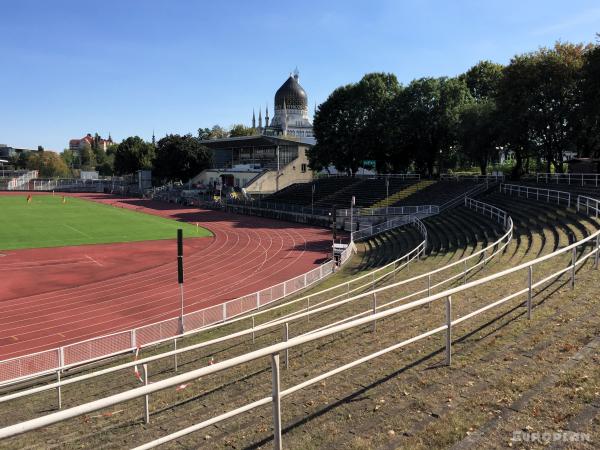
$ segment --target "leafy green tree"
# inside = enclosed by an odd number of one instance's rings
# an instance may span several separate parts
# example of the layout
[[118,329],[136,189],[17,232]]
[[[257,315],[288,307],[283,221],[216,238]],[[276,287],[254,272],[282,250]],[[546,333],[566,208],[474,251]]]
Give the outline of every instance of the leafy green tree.
[[256,135],[257,131],[251,127],[247,127],[242,124],[236,124],[231,127],[229,134],[229,137],[236,137],[249,136]]
[[155,150],[151,143],[148,143],[138,136],[129,137],[122,141],[117,147],[114,154],[114,170],[115,174],[120,175],[130,174],[140,170],[152,169],[152,163],[155,154]]
[[210,139],[211,133],[211,129],[209,128],[198,128],[198,132],[197,130],[199,140],[206,140]]
[[81,170],[94,170],[96,163],[96,159],[95,154],[91,146],[86,145],[80,149],[79,154],[80,162],[80,166]]
[[498,107],[502,114],[507,139],[514,146],[517,157],[517,175],[523,171],[523,160],[533,156],[537,161],[545,160],[547,173],[551,171],[552,165],[560,173],[563,169],[563,151],[568,150],[575,150],[579,128],[577,119],[580,106],[579,86],[584,59],[585,47],[580,45],[557,43],[552,49],[542,48],[536,52],[515,56],[505,70],[498,90]]
[[435,165],[441,172],[456,156],[456,146],[458,142],[458,126],[462,108],[473,101],[465,82],[457,78],[422,78],[411,82],[392,103],[389,116],[396,125],[392,130],[399,152],[404,159],[412,157],[418,169],[428,174],[433,174]]
[[493,99],[497,96],[499,84],[502,77],[503,66],[489,61],[481,61],[471,68],[464,74],[458,78],[465,82],[472,96],[475,101],[487,101]]
[[39,171],[39,176],[47,178],[64,177],[69,176],[70,171],[62,158],[57,153],[50,151],[45,152],[31,152],[27,157],[27,169]]
[[589,157],[600,157],[600,45],[596,44],[587,48],[584,57],[584,64],[581,71],[581,89],[579,95],[579,102],[581,106],[578,117],[578,122],[579,126],[577,140],[577,144],[580,156]]
[[190,134],[182,136],[176,134],[172,134],[160,139],[157,144],[156,155],[154,162],[154,174],[158,177],[167,181],[180,180],[184,181],[192,178],[210,166],[211,158],[211,153],[209,149],[199,143],[199,140]]
[[462,153],[473,163],[478,165],[483,175],[487,174],[487,168],[490,162],[498,156],[498,148],[500,131],[497,125],[497,112],[494,100],[486,100],[468,104],[462,109],[458,129],[458,139],[461,146]]
[[378,157],[379,165],[383,167],[390,152],[389,141],[385,139],[385,120],[388,106],[392,100],[400,91],[401,87],[393,74],[373,73],[366,75],[357,83],[341,87],[335,90],[316,112],[314,122],[314,132],[318,144],[309,151],[310,168],[325,167],[333,163],[338,171],[345,171],[352,175],[363,165],[363,161]]

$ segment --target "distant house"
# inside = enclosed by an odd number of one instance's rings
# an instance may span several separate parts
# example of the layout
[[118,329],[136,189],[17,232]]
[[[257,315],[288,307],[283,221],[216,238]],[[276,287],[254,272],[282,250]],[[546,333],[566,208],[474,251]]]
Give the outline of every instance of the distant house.
[[576,174],[585,173],[600,173],[600,159],[588,158],[573,158],[567,161],[568,165],[568,169],[569,173],[578,173]]
[[87,147],[91,149],[95,141],[96,141],[99,148],[106,152],[108,147],[114,143],[109,133],[108,139],[104,139],[98,135],[93,136],[89,133],[81,139],[71,139],[69,142],[69,149],[75,151],[80,151]]

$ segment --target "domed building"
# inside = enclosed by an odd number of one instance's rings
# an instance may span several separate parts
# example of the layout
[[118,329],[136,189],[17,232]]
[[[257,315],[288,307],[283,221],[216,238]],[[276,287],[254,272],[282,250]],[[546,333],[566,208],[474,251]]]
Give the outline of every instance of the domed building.
[[259,110],[259,122],[257,128],[254,113],[251,126],[256,129],[262,134],[270,136],[290,136],[302,138],[313,138],[313,128],[308,116],[308,97],[305,91],[299,83],[299,74],[296,69],[276,92],[274,101],[275,113],[269,124],[269,118],[268,107],[267,106],[265,121],[265,127],[262,126],[262,112]]

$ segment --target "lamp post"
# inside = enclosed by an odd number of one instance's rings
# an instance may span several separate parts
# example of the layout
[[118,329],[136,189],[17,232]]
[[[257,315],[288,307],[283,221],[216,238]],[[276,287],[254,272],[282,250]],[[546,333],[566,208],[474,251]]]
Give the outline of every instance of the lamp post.
[[315,216],[314,215],[314,199],[315,187],[314,180],[312,185],[311,192],[311,215]]

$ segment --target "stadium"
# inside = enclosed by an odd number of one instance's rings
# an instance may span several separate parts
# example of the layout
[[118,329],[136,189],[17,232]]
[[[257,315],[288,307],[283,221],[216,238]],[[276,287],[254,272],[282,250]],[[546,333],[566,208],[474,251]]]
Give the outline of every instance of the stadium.
[[[475,426],[486,427],[487,433],[469,433],[458,443],[466,448],[483,448],[529,409],[545,405],[544,414],[564,414],[566,425],[590,413],[585,394],[569,396],[560,405],[548,404],[552,397],[586,383],[597,383],[598,372],[587,370],[597,357],[597,274],[600,237],[598,175],[541,175],[527,183],[511,183],[497,176],[453,176],[431,181],[412,175],[325,178],[290,186],[257,203],[234,199],[218,208],[208,200],[184,206],[183,191],[171,188],[168,196],[181,199],[176,203],[106,194],[42,192],[5,192],[0,201],[11,214],[14,240],[3,242],[2,359],[0,363],[2,444],[8,448],[64,445],[99,448],[106,444],[140,448],[207,445],[212,447],[282,445],[294,448],[348,447],[389,445],[443,447],[448,425],[464,432]],[[301,193],[309,192],[320,208],[334,207],[327,228],[297,223],[300,214],[308,221],[319,216]],[[178,286],[175,229],[183,229],[184,282]],[[381,430],[361,444],[366,428]],[[500,407],[505,421],[498,421],[491,409]],[[472,409],[489,412],[471,421]],[[18,285],[29,288],[15,299]],[[288,220],[259,217],[281,214]],[[354,203],[350,210],[334,206]]]
[[589,0],[567,2],[321,2],[306,0],[302,4],[235,2],[43,2],[37,0],[3,4],[0,142],[0,450],[78,449],[411,450],[549,449],[592,450],[600,446],[600,9]]

